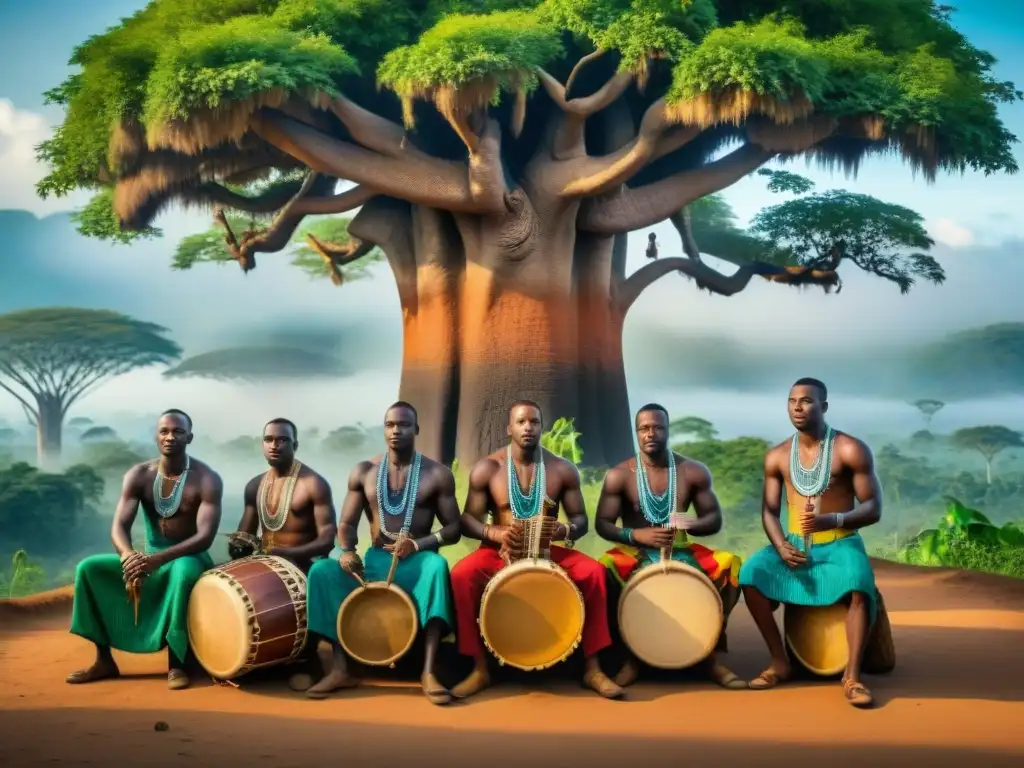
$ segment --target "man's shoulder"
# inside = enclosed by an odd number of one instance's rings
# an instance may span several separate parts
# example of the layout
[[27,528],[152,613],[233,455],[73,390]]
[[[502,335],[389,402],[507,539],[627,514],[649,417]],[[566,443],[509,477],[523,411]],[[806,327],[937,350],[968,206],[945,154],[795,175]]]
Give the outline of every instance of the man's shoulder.
[[134,464],[125,474],[125,481],[138,482],[145,480],[152,480],[156,474],[159,460],[153,459]]
[[834,453],[844,465],[859,464],[872,455],[870,448],[866,442],[847,433],[836,430],[835,435]]
[[704,463],[677,453],[673,453],[677,468],[677,473],[681,474],[685,479],[692,482],[705,481],[711,478],[711,474],[710,469]]
[[[312,485],[328,485],[326,478],[308,465],[302,463],[298,476],[300,480]],[[257,482],[262,478],[261,474],[249,482]]]
[[443,463],[425,456],[421,454],[421,474],[439,483],[450,482],[454,482],[454,475],[450,467]]

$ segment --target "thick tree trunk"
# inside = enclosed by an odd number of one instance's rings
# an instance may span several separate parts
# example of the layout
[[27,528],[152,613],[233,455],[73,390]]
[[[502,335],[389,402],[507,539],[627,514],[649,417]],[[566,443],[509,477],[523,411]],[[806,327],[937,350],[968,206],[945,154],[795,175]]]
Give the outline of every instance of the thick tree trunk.
[[37,466],[44,471],[58,471],[60,467],[62,444],[63,408],[57,399],[48,395],[40,395],[37,399],[38,418],[37,423]]

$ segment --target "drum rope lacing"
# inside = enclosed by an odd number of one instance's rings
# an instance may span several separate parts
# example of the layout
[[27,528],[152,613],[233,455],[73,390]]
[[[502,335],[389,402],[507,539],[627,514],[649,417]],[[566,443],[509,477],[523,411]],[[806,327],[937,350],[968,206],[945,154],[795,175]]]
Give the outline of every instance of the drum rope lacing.
[[[401,496],[397,503],[392,503],[388,479],[388,454],[384,455],[379,466],[376,485],[376,494],[378,506],[381,513],[380,526],[381,533],[389,539],[395,541],[408,534],[414,514],[418,492],[422,459],[422,454],[417,451],[413,456],[409,471],[402,487],[395,492]],[[385,514],[395,518],[404,514],[401,530],[397,533],[391,533],[387,528]]]

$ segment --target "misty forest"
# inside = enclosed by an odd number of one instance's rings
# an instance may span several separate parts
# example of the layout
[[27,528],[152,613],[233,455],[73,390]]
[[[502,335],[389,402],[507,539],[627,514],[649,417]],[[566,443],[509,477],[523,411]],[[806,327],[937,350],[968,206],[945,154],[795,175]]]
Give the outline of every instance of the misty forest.
[[[896,302],[925,283],[956,293],[921,214],[897,201],[820,185],[788,168],[806,160],[852,175],[869,155],[896,155],[922,185],[952,173],[1015,174],[1014,138],[997,111],[1023,94],[992,75],[993,58],[957,32],[949,9],[926,0],[798,3],[757,0],[236,0],[218,3],[154,0],[144,10],[80,44],[70,58],[75,72],[46,95],[65,118],[37,151],[49,170],[36,189],[44,199],[88,191],[93,199],[72,216],[77,238],[115,248],[165,246],[162,268],[188,272],[197,280],[220,264],[245,275],[275,257],[333,288],[340,304],[367,282],[392,281],[401,307],[401,368],[394,395],[420,410],[420,451],[453,467],[464,498],[467,466],[504,443],[507,406],[515,397],[536,400],[548,418],[545,447],[579,465],[592,515],[606,468],[633,454],[631,395],[635,382],[623,341],[629,310],[655,281],[674,281],[674,312],[686,321],[686,296],[705,290],[742,309],[744,289],[765,280],[788,302],[811,290],[838,294],[852,272],[896,289],[875,300]],[[125,470],[156,455],[151,432],[162,402],[149,412],[113,417],[91,409],[88,395],[116,378],[153,368],[166,380],[245,387],[290,380],[340,382],[358,370],[358,359],[311,345],[264,343],[193,350],[141,313],[49,303],[0,314],[0,392],[8,418],[0,423],[0,599],[70,583],[78,558],[108,548],[111,515]],[[824,359],[815,371],[835,393],[901,402],[918,426],[860,435],[855,424],[837,423],[873,446],[886,512],[864,537],[877,557],[1024,576],[1024,435],[1012,422],[946,426],[947,407],[977,398],[1018,397],[1024,392],[1024,324],[1010,322],[948,332],[922,344],[891,345],[874,356]],[[715,412],[673,413],[670,439],[675,450],[710,467],[726,525],[710,542],[746,556],[765,543],[761,522],[762,457],[784,434],[725,434]],[[647,351],[641,375],[721,391],[775,390],[782,411],[788,370],[758,347],[690,336],[669,355]],[[338,504],[349,467],[383,447],[383,428],[370,416],[361,423],[299,423],[300,458],[331,480]],[[223,531],[235,529],[245,481],[264,470],[259,432],[215,437],[198,430],[191,452],[213,465],[225,480]],[[774,200],[743,225],[729,201],[728,187],[752,179]],[[170,243],[158,227],[161,215],[176,208],[202,212],[210,227]],[[625,255],[632,238],[646,248],[643,265],[629,273]],[[648,230],[668,220],[674,240],[662,243]],[[580,547],[594,556],[607,547],[591,532]],[[465,541],[444,552],[453,561],[469,550]],[[215,561],[228,559],[223,535],[215,546]]]

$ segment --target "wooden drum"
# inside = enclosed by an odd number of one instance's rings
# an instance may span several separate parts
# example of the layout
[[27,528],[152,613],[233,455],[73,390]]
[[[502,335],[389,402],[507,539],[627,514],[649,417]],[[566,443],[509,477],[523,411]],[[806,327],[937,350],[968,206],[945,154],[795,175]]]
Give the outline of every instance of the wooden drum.
[[215,679],[228,680],[242,675],[254,669],[276,666],[296,659],[304,649],[307,633],[306,602],[306,576],[287,560],[275,556],[257,555],[236,560],[209,570],[200,577],[190,594],[187,620],[190,645],[201,666]]
[[[827,677],[837,675],[845,671],[849,660],[849,649],[846,636],[846,624],[847,606],[843,601],[830,606],[818,607],[787,605],[784,610],[784,623],[786,643],[794,659],[807,670],[816,675]],[[863,671],[872,674],[883,674],[892,671],[896,664],[895,651],[890,624],[884,601],[879,592],[878,597],[878,613],[867,642],[862,665]]]
[[417,608],[406,592],[392,582],[398,558],[393,557],[390,571],[385,581],[365,582],[358,574],[352,574],[361,585],[347,597],[339,609],[336,627],[340,645],[351,658],[365,665],[394,667],[396,662],[407,653],[415,641],[419,629]]
[[585,612],[583,595],[561,567],[546,559],[529,558],[520,560],[502,569],[488,582],[482,598],[479,621],[482,638],[499,663],[527,671],[545,669],[567,659],[581,642]]
[[618,605],[618,621],[623,641],[637,658],[653,667],[663,669],[683,669],[702,662],[714,651],[722,631],[724,620],[724,610],[721,598],[710,579],[702,572],[682,562],[664,560],[643,567],[633,574],[625,584]]

